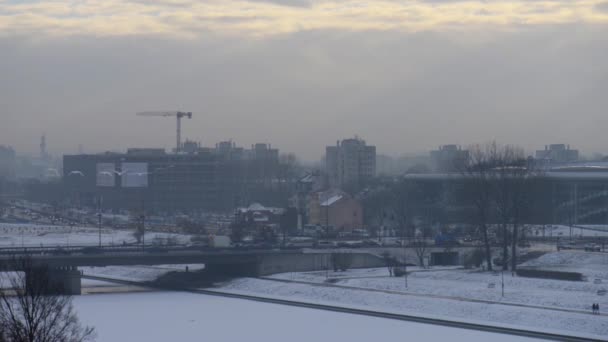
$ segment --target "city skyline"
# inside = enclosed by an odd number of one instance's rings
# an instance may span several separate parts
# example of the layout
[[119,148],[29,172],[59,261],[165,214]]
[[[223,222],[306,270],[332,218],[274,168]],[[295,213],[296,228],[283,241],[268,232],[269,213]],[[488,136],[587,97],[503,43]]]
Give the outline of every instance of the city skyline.
[[444,144],[466,145],[494,140],[519,145],[531,152],[549,143],[567,143],[589,154],[606,151],[606,141],[589,137],[601,137],[608,120],[605,114],[608,65],[608,1],[550,1],[534,2],[500,0],[487,2],[425,0],[408,2],[382,1],[364,3],[349,1],[165,1],[3,2],[0,6],[0,47],[4,54],[0,67],[1,143],[13,145],[18,152],[37,153],[39,135],[48,134],[50,153],[77,151],[79,143],[88,151],[123,150],[129,147],[172,147],[175,139],[174,121],[136,117],[135,112],[151,110],[183,110],[195,115],[183,123],[183,137],[208,145],[231,138],[244,146],[267,141],[310,162],[321,159],[325,146],[356,134],[375,144],[381,154],[424,153]]

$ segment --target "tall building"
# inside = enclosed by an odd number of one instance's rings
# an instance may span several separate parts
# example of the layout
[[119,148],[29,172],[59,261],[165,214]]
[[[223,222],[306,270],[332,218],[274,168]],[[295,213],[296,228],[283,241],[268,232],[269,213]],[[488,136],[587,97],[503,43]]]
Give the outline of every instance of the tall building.
[[326,170],[330,186],[339,188],[348,185],[357,184],[366,179],[374,177],[376,173],[376,147],[367,145],[365,141],[357,137],[336,142],[336,146],[326,146]]
[[438,150],[434,150],[430,152],[431,168],[433,172],[444,173],[458,172],[460,170],[465,166],[469,157],[469,150],[462,150],[460,146],[451,144],[453,145],[446,145],[440,146]]
[[15,175],[16,165],[16,157],[15,152],[12,147],[8,146],[4,146],[0,145],[0,178],[7,179],[11,180],[15,178],[16,174]]
[[565,163],[578,161],[579,157],[579,151],[570,149],[570,145],[560,144],[552,144],[550,145],[546,145],[544,150],[537,150],[535,155],[536,159],[550,164],[553,163]]

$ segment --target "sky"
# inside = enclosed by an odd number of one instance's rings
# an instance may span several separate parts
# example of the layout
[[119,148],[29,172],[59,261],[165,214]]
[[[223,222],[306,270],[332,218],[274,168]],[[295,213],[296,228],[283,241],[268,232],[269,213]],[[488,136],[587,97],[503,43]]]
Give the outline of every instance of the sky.
[[13,145],[18,153],[36,153],[40,135],[45,133],[51,153],[75,153],[81,144],[86,152],[125,150],[129,147],[174,147],[175,119],[135,116],[136,112],[154,110],[193,111],[193,118],[183,122],[183,136],[210,146],[228,138],[245,147],[257,142],[270,143],[284,152],[294,152],[301,160],[318,160],[336,140],[359,135],[383,154],[425,153],[439,145],[453,143],[465,146],[494,140],[523,147],[530,153],[552,143],[567,143],[587,154],[608,152],[608,0],[401,0],[200,0],[124,0],[36,1],[0,0],[0,145]]

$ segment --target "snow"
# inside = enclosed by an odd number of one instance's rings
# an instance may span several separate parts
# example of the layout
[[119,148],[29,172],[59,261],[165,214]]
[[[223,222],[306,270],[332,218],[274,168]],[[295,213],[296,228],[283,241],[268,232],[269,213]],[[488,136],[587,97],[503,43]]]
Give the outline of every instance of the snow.
[[330,206],[334,204],[336,202],[342,199],[344,197],[341,195],[336,195],[329,198],[321,203],[321,206]]
[[[74,246],[95,245],[99,244],[99,229],[90,227],[49,225],[31,224],[0,223],[0,247],[20,247],[63,246],[70,245]],[[125,230],[111,229],[103,228],[101,238],[103,245],[120,245],[124,243],[135,243],[136,239],[134,238],[132,230]],[[176,243],[187,243],[191,240],[189,235],[167,233],[147,232],[146,237],[147,243],[159,238],[161,240],[169,238],[174,239]]]
[[460,269],[440,269],[422,270],[418,268],[408,268],[408,285],[406,290],[404,278],[389,277],[386,268],[350,270],[346,272],[317,272],[289,273],[274,275],[269,280],[248,278],[233,280],[222,285],[218,290],[300,300],[369,308],[399,313],[439,316],[446,319],[482,321],[486,324],[505,324],[521,326],[531,329],[559,330],[575,334],[608,335],[606,317],[589,315],[591,303],[599,303],[601,308],[608,308],[608,298],[597,294],[599,290],[608,288],[608,254],[577,252],[568,251],[547,254],[524,265],[530,266],[580,271],[587,277],[589,281],[579,282],[515,277],[509,272],[504,273],[505,297],[501,296],[502,274]]
[[403,314],[501,326],[515,326],[526,329],[541,331],[557,332],[581,336],[599,338],[608,335],[608,326],[604,317],[587,314],[521,307],[497,305],[489,303],[468,302],[459,300],[378,292],[332,287],[322,287],[303,284],[285,283],[262,279],[244,278],[228,282],[219,288],[218,291],[245,294],[250,294],[274,298],[278,298],[315,303],[319,303]]
[[184,271],[187,266],[190,271],[194,271],[204,269],[204,265],[200,264],[177,264],[173,265],[138,266],[117,266],[95,267],[80,267],[79,269],[86,275],[105,277],[120,280],[146,282],[155,280],[160,276],[173,271]]
[[[556,225],[552,226],[545,226],[545,237],[561,237],[565,239],[570,237],[570,231],[572,230],[572,237],[608,237],[608,227],[604,226],[592,225],[579,225],[572,227],[572,229],[568,226],[562,225]],[[542,236],[542,227],[537,226],[534,230],[537,236]]]
[[288,341],[293,342],[332,341],[367,342],[376,340],[381,336],[385,339],[395,340],[409,338],[418,341],[460,340],[472,342],[492,340],[493,342],[512,341],[534,341],[528,338],[386,319],[248,301],[185,293],[152,292],[148,293],[112,294],[80,296],[74,298],[74,305],[83,324],[96,327],[98,342],[117,341],[197,341],[204,340],[220,342],[225,341]]

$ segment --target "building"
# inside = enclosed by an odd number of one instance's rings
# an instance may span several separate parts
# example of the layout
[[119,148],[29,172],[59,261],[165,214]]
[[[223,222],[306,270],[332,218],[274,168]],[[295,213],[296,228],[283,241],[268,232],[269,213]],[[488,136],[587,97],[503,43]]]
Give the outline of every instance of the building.
[[125,153],[110,153],[83,155],[66,155],[63,159],[63,177],[74,201],[89,205],[97,205],[101,200],[105,209],[133,209],[145,207],[151,211],[187,212],[194,211],[230,211],[239,206],[258,201],[282,207],[287,203],[288,195],[281,186],[287,187],[287,182],[276,182],[279,166],[278,150],[264,144],[257,144],[250,150],[246,151],[233,145],[227,146],[220,143],[215,149],[203,148],[197,143],[192,143],[188,149],[189,153],[169,154],[162,149],[152,149],[146,148],[130,149]]
[[460,146],[451,144],[453,145],[446,145],[440,146],[438,150],[434,150],[430,152],[431,168],[433,172],[446,173],[458,172],[463,169],[467,162],[469,157],[469,150],[462,150]]
[[4,146],[0,145],[0,178],[7,180],[13,180],[16,176],[16,156],[15,152],[12,147],[8,146]]
[[188,155],[184,154],[167,154],[161,149],[130,149],[125,153],[113,153],[74,155],[66,155],[63,159],[63,177],[65,183],[77,201],[90,206],[101,205],[105,209],[135,209],[144,208],[150,211],[185,211],[217,208],[218,188],[218,170],[216,160],[211,154]]
[[[572,226],[581,225],[605,225],[608,219],[608,162],[589,162],[566,166],[549,167],[536,177],[528,197],[528,205],[525,211],[526,224],[543,224]],[[417,187],[434,202],[439,202],[448,195],[451,199],[444,209],[445,213],[444,222],[455,223],[469,222],[475,216],[476,209],[467,186],[472,180],[464,175],[445,173],[437,174],[415,174],[405,175],[404,179],[417,183]],[[490,217],[491,221],[500,219],[495,217]]]
[[297,223],[296,225],[298,230],[302,229],[303,225],[309,223],[308,217],[309,209],[308,207],[309,203],[309,195],[314,192],[318,192],[325,188],[324,177],[322,177],[321,172],[317,170],[306,174],[297,181],[295,185],[295,193],[289,200],[289,207],[296,209]]
[[544,164],[567,163],[579,161],[579,151],[571,149],[569,145],[561,144],[553,144],[546,146],[544,150],[537,150],[535,156],[536,159]]
[[358,185],[362,181],[374,177],[376,173],[376,147],[367,145],[365,141],[357,137],[336,142],[336,146],[326,146],[326,158],[325,163],[329,186],[340,188],[350,185]]
[[274,227],[279,225],[281,216],[285,213],[285,209],[271,207],[267,207],[259,203],[253,203],[247,207],[237,208],[236,215],[237,222],[244,222],[257,228],[270,227]]
[[337,190],[328,190],[330,191],[312,193],[309,197],[308,212],[308,216],[309,224],[327,227],[327,229],[339,232],[351,232],[356,229],[362,229],[364,225],[363,220],[363,208],[361,203],[356,199],[347,193]]

